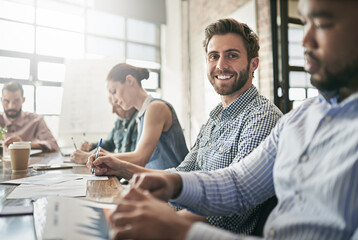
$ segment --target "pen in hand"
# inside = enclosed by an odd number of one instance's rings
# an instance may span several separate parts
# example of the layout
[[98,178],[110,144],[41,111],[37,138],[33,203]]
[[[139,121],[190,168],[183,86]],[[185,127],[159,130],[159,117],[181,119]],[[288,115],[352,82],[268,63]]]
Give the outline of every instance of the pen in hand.
[[[98,157],[99,153],[102,142],[102,138],[100,138],[100,140],[97,146],[96,155],[95,154],[95,159],[94,162]],[[92,169],[92,174],[94,174],[95,168],[94,166]]]
[[73,137],[71,137],[73,144],[75,148],[75,150],[77,150],[77,146],[76,145]]

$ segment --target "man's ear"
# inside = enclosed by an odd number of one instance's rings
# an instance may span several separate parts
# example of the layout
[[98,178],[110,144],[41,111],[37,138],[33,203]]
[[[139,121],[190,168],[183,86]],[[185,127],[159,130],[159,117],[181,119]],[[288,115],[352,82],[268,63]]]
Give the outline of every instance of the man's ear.
[[258,67],[259,63],[259,58],[257,57],[255,57],[251,59],[250,64],[250,71],[251,73],[255,71]]
[[22,97],[22,103],[26,102],[25,101],[25,97]]

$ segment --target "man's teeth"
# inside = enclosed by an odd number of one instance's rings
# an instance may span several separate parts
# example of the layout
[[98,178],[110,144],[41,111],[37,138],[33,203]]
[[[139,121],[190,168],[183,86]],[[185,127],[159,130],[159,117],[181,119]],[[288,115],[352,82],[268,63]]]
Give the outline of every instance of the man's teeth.
[[231,75],[227,75],[221,76],[223,75],[218,75],[217,78],[222,80],[231,78],[233,76]]

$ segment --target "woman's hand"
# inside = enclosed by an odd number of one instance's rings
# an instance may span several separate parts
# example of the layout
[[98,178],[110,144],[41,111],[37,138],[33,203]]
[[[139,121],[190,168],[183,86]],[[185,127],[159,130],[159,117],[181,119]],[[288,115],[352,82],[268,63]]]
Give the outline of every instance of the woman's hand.
[[86,164],[88,160],[88,158],[91,154],[91,153],[83,151],[78,149],[79,150],[76,150],[72,155],[71,153],[70,160],[73,162],[80,164]]
[[93,147],[92,144],[86,141],[87,142],[82,143],[81,147],[79,148],[83,151],[85,151],[89,152],[92,148]]
[[122,171],[126,168],[125,167],[126,162],[119,159],[110,154],[105,154],[107,153],[100,152],[98,157],[99,158],[95,159],[96,155],[92,154],[88,159],[86,166],[91,169],[95,168],[95,172],[94,170],[95,175],[105,175],[110,176],[112,175],[119,176],[123,177]]

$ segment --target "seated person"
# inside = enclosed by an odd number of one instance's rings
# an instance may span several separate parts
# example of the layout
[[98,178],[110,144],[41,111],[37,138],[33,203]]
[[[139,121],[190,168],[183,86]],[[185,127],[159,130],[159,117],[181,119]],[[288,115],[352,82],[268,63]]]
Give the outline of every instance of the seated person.
[[26,99],[23,96],[23,90],[22,85],[16,82],[9,82],[4,85],[2,91],[2,96],[1,100],[3,105],[4,113],[0,113],[0,127],[7,127],[7,133],[4,140],[4,146],[7,148],[10,144],[14,142],[31,141],[31,149],[40,149],[45,152],[59,151],[59,148],[55,139],[51,132],[48,128],[42,116],[35,113],[25,112],[22,111],[22,105]]
[[[137,112],[135,108],[132,108],[125,112],[120,106],[112,104],[111,98],[108,98],[112,106],[112,113],[115,113],[118,117],[115,123],[114,127],[108,136],[106,140],[103,141],[101,147],[101,151],[108,152],[118,152],[116,153],[130,152],[134,151],[136,147],[137,135],[137,125],[136,120]],[[71,160],[76,163],[86,163],[89,156],[94,152],[90,152],[91,150],[95,150],[98,144],[99,143],[90,143],[86,141],[81,145],[81,149],[77,149],[71,156]]]
[[199,222],[193,223],[177,215],[167,204],[154,198],[149,192],[165,201],[170,200],[203,215],[230,215],[234,213],[242,213],[276,194],[279,202],[266,221],[264,239],[358,239],[358,78],[358,31],[351,31],[357,27],[358,19],[357,13],[358,1],[343,1],[299,0],[299,11],[305,29],[302,43],[305,48],[306,69],[311,75],[311,82],[320,92],[319,96],[308,99],[299,106],[281,118],[269,136],[247,157],[227,168],[210,172],[201,172],[166,174],[142,174],[132,178],[131,183],[133,187],[120,203],[112,217],[113,234],[112,239],[215,239],[259,239],[247,236],[234,234]]
[[[258,66],[259,58],[258,59],[259,44],[257,35],[245,24],[240,23],[233,19],[221,19],[206,28],[204,46],[207,55],[208,77],[215,90],[221,97],[221,102],[211,112],[208,121],[201,129],[194,146],[179,166],[175,168],[166,169],[167,172],[211,171],[229,166],[234,162],[239,162],[259,145],[269,134],[282,114],[274,104],[260,94],[252,83],[253,73]],[[204,221],[233,232],[261,235],[260,223],[265,217],[264,211],[272,209],[271,199],[263,204],[255,207],[242,214],[234,214],[230,216],[207,216],[206,218],[195,215],[183,210],[178,213],[193,221]],[[90,157],[89,164],[95,165],[95,175],[115,175],[130,179],[134,173],[145,172],[153,172],[154,170],[141,167],[111,156],[103,155],[93,162],[94,156]],[[240,51],[242,57],[237,57]],[[232,76],[227,78],[224,76]]]
[[132,152],[114,154],[110,154],[110,156],[116,157],[133,164],[152,169],[163,169],[175,167],[181,163],[188,152],[182,129],[174,109],[169,103],[161,99],[154,98],[147,93],[141,86],[141,81],[149,78],[149,71],[144,68],[135,67],[121,62],[112,68],[107,77],[107,88],[114,106],[119,106],[126,111],[134,107],[138,112],[137,116],[138,122],[138,132],[136,149]]

